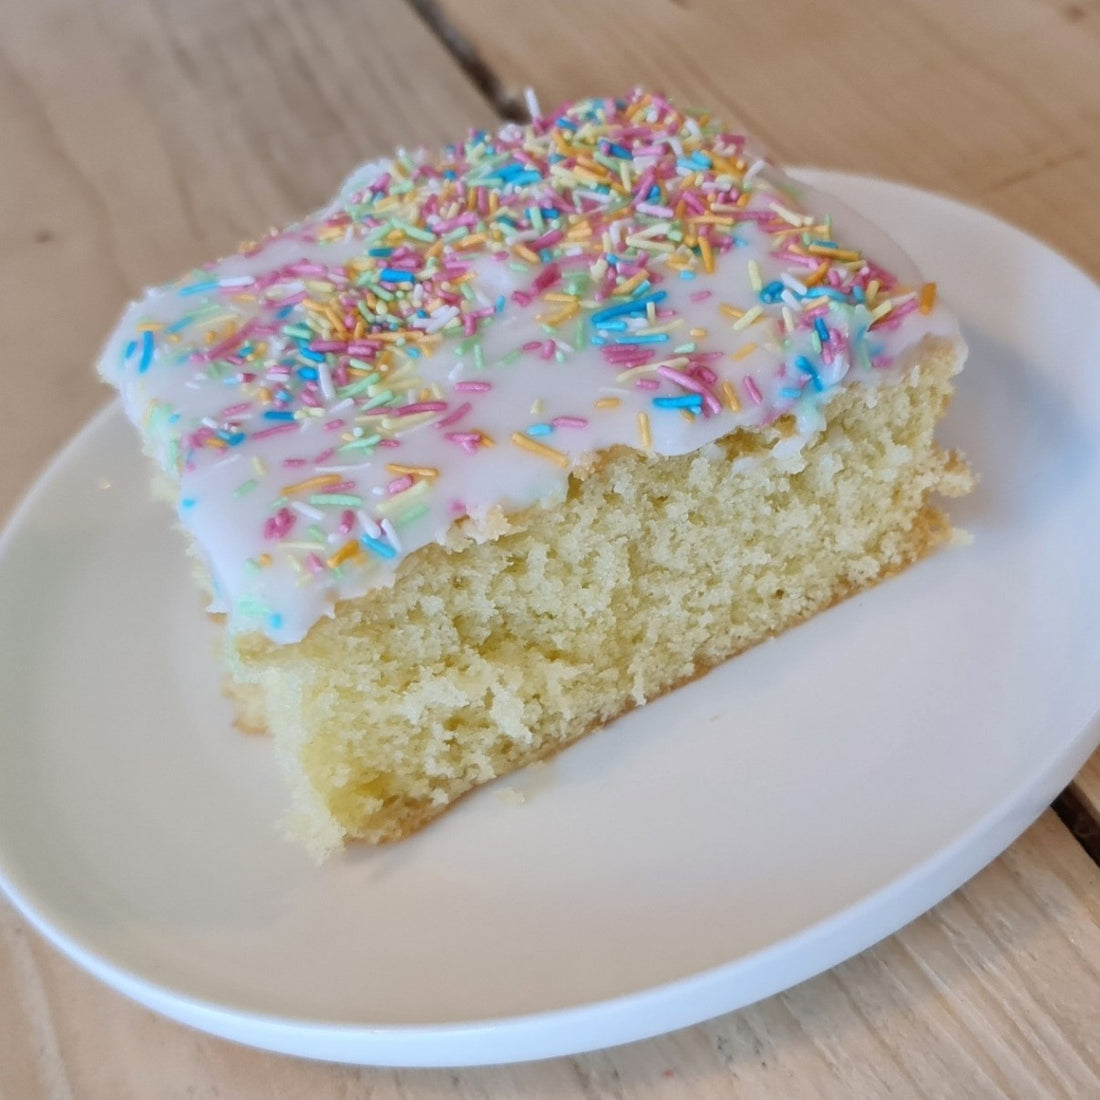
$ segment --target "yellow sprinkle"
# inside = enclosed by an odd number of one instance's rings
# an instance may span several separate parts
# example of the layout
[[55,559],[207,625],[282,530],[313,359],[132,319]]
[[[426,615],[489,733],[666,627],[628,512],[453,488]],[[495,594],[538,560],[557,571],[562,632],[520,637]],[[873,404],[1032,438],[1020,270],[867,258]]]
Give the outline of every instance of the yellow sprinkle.
[[620,403],[620,399],[616,397],[603,397],[595,401],[595,407],[602,409],[610,409],[619,407]]
[[410,487],[383,499],[374,504],[375,511],[382,516],[387,516],[392,512],[398,511],[411,501],[418,498],[426,493],[430,484],[428,480],[422,480],[416,482]]
[[757,344],[754,342],[748,342],[740,347],[736,352],[732,353],[732,357],[735,361],[739,361],[745,359],[757,349]]
[[740,411],[741,405],[732,383],[728,380],[724,380],[722,384],[722,391],[731,412],[736,413]]
[[758,263],[755,259],[750,259],[747,265],[751,288],[756,292],[759,292],[763,286],[761,274]]
[[887,315],[893,308],[893,303],[891,299],[887,299],[871,311],[870,317],[872,325],[876,321]]
[[261,477],[266,474],[266,466],[258,456],[252,456],[252,465],[256,474]]
[[265,553],[260,554],[256,560],[259,565],[264,568],[269,567],[272,563],[271,555],[265,552]]
[[334,568],[339,565],[358,554],[360,550],[358,543],[353,539],[342,546],[327,559],[327,563],[330,568]]
[[299,493],[323,489],[341,483],[342,477],[338,474],[326,474],[309,478],[300,482],[285,486],[281,489],[281,495],[295,495]]
[[142,332],[157,332],[165,327],[163,322],[147,321],[137,325],[137,331]]
[[857,261],[862,258],[858,251],[843,249],[822,245],[813,244],[808,246],[807,251],[812,255],[828,257],[841,262]]
[[652,448],[652,440],[649,417],[644,411],[637,414],[637,421],[639,440],[642,448],[648,450]]
[[679,410],[681,417],[690,423],[694,421],[694,417],[692,413],[687,409],[681,409]]
[[720,312],[734,320],[740,319],[745,312],[730,304],[722,303],[719,307]]
[[567,455],[520,432],[514,432],[511,437],[512,442],[517,446],[531,453],[550,460],[556,463],[563,469],[567,468],[569,464],[569,459]]
[[709,240],[705,237],[700,237],[698,241],[702,259],[704,271],[709,274],[714,272],[715,268],[713,254]]
[[521,258],[532,264],[538,264],[540,261],[538,255],[524,244],[520,243],[513,246],[513,251]]
[[611,295],[615,296],[628,296],[648,277],[648,273],[644,270],[639,272],[615,288]]
[[549,316],[537,316],[536,319],[539,323],[549,327],[556,327],[576,316],[580,309],[580,303],[574,302]]
[[705,339],[708,334],[708,330],[704,328],[693,328],[689,330],[689,336],[694,339]]
[[421,477],[432,478],[439,475],[439,471],[436,467],[414,466],[397,463],[388,463],[385,468],[388,472],[400,475],[404,474]]
[[479,444],[487,448],[495,446],[495,441],[487,434],[479,431],[478,433],[480,437]]
[[530,415],[534,416],[538,416],[542,414],[544,406],[542,399],[535,399],[530,408]]
[[763,307],[760,305],[756,305],[735,322],[732,327],[736,330],[740,331],[748,327],[757,321],[763,313]]
[[769,204],[769,208],[774,211],[777,215],[789,224],[796,227],[801,227],[810,221],[803,216],[778,203],[774,202]]
[[459,239],[452,246],[457,250],[464,250],[478,247],[486,242],[487,239],[484,233],[475,233]]
[[735,224],[733,217],[714,214],[701,215],[693,216],[689,220],[694,224],[713,224],[727,226],[731,226]]
[[543,296],[544,300],[549,302],[570,303],[574,303],[578,300],[576,295],[562,292],[548,292]]
[[937,285],[934,281],[923,284],[920,292],[919,303],[919,311],[923,314],[929,314],[935,305],[937,289]]

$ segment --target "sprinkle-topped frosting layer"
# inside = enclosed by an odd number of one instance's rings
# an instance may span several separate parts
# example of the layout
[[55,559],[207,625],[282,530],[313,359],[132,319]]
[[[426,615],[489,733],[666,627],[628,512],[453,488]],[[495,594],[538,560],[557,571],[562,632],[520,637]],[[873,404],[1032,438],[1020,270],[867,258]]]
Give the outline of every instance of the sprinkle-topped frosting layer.
[[710,117],[639,90],[623,100],[582,100],[530,124],[471,134],[465,144],[365,165],[348,180],[337,200],[316,215],[158,290],[131,306],[105,349],[99,370],[119,391],[157,460],[179,482],[179,515],[205,556],[231,627],[294,642],[339,601],[387,583],[405,555],[444,536],[456,519],[560,499],[573,464],[618,443],[669,456],[694,450],[740,426],[758,426],[792,413],[802,434],[821,429],[829,397],[841,383],[883,379],[927,333],[955,335],[955,323],[889,240],[829,199],[795,183]]

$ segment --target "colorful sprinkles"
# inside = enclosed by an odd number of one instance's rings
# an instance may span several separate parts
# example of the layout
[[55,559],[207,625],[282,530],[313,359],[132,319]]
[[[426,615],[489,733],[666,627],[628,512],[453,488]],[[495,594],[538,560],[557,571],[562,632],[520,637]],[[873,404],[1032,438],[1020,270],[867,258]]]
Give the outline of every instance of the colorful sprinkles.
[[[408,550],[440,537],[439,525],[488,502],[463,499],[463,470],[489,460],[567,472],[577,457],[613,438],[659,454],[695,448],[740,424],[761,424],[791,413],[804,426],[817,426],[827,395],[851,372],[871,377],[892,365],[905,319],[936,311],[936,284],[907,286],[835,235],[829,218],[804,210],[797,187],[705,112],[681,109],[658,95],[637,91],[622,99],[587,99],[494,134],[478,131],[437,155],[404,153],[360,171],[324,212],[166,287],[131,309],[101,368],[123,391],[166,466],[180,474],[187,520],[201,534],[202,516],[212,502],[222,522],[255,523],[239,537],[248,584],[238,585],[234,561],[213,562],[234,623],[287,641],[300,636],[335,595],[365,590],[378,564],[392,568]],[[586,383],[564,402],[552,374],[582,364]],[[292,615],[296,592],[313,592],[312,610]],[[263,581],[281,568],[293,585]],[[494,434],[512,446],[494,449]]]

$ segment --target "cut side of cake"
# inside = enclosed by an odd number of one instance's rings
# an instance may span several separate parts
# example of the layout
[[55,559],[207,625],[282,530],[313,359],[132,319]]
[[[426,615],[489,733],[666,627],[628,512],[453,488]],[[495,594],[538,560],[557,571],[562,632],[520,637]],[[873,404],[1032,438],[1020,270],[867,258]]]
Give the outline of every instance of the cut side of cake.
[[938,448],[933,435],[966,354],[955,321],[892,241],[839,203],[797,183],[710,117],[640,90],[620,100],[590,99],[451,147],[364,165],[322,212],[135,302],[104,351],[99,370],[117,386],[189,534],[200,581],[226,624],[226,682],[244,728],[271,732],[291,790],[290,830],[319,856],[355,837],[378,843],[408,836],[476,786],[550,754],[601,725],[914,562],[954,534],[934,498],[967,492],[972,478],[961,457]]

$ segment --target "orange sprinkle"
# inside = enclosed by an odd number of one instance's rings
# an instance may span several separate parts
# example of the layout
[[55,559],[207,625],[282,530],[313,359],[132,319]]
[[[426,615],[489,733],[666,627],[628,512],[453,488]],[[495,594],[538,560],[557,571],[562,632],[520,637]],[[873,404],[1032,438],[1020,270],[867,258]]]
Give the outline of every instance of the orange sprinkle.
[[326,488],[340,483],[342,479],[339,474],[323,474],[283,487],[281,491],[282,495],[293,495],[303,492],[309,492]]
[[265,552],[265,553],[260,554],[256,560],[259,565],[264,568],[269,567],[272,563],[271,555]]
[[919,301],[919,311],[923,314],[929,314],[935,305],[937,290],[937,285],[934,281],[923,284],[920,292]]
[[823,261],[814,271],[811,275],[804,280],[804,284],[807,288],[815,286],[819,284],[828,272],[829,264],[827,261]]
[[621,402],[619,398],[615,397],[604,397],[595,401],[595,408],[605,409],[618,408]]
[[728,380],[724,380],[722,384],[722,391],[731,412],[736,413],[740,411],[741,405],[732,383]]
[[652,438],[649,417],[644,411],[637,414],[637,420],[639,440],[642,448],[648,450],[652,448]]
[[709,274],[714,272],[715,268],[713,254],[709,240],[704,236],[700,236],[698,240],[703,263],[704,271]]
[[327,559],[327,563],[330,568],[334,568],[353,557],[360,552],[359,544],[354,540],[350,540],[342,546]]
[[726,316],[734,320],[739,320],[745,312],[727,303],[723,303],[719,305],[719,311]]
[[835,248],[824,245],[812,244],[806,249],[810,255],[824,256],[842,262],[856,261],[862,258],[858,251]]
[[432,467],[413,466],[397,463],[387,463],[386,470],[391,473],[398,474],[406,474],[428,478],[432,478],[439,475],[439,469]]
[[743,360],[753,353],[757,348],[756,342],[749,342],[740,347],[736,352],[732,353],[732,358],[736,361]]
[[567,468],[569,464],[569,459],[567,455],[520,432],[514,432],[511,437],[513,443],[522,449],[553,461],[563,468]]
[[523,259],[532,264],[538,264],[540,261],[538,255],[532,250],[522,243],[514,246],[513,251]]

